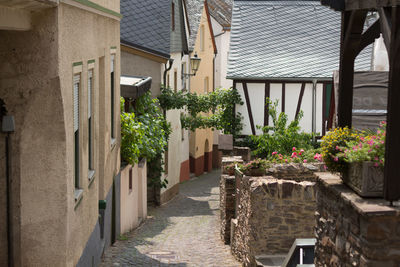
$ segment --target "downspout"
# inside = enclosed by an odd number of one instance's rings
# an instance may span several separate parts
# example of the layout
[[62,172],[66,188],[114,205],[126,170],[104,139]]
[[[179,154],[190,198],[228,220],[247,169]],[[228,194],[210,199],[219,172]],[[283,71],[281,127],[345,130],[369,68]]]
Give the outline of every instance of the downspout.
[[11,167],[10,142],[10,133],[13,133],[15,128],[14,123],[14,116],[3,116],[2,121],[2,132],[7,133],[6,140],[5,138],[6,144],[6,184],[7,190],[6,188],[7,214],[7,233],[8,255],[8,267],[14,267],[13,248],[13,236],[12,238],[13,228],[11,207],[12,193],[10,188],[11,186],[11,178],[10,171]]
[[[166,76],[168,71],[172,68],[173,62],[174,60],[173,59],[169,59],[167,63],[165,63],[165,69],[163,75],[163,80],[164,88],[167,88],[166,81]],[[167,69],[167,65],[169,62],[169,66]]]
[[315,142],[316,124],[316,95],[317,79],[313,79],[315,80],[312,80],[313,85],[312,96],[312,128],[313,138],[313,142]]

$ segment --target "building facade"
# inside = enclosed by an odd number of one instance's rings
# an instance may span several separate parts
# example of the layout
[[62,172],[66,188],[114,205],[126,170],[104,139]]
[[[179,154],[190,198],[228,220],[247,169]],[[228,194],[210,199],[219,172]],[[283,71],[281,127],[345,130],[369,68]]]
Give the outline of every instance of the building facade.
[[[1,176],[7,176],[0,181],[9,181],[9,186],[1,186],[1,210],[8,213],[1,216],[1,247],[8,248],[0,251],[0,262],[13,261],[14,266],[97,266],[103,250],[115,240],[119,230],[117,226],[119,204],[116,197],[115,185],[119,183],[120,151],[119,102],[120,51],[119,44],[119,1],[95,1],[91,2],[70,0],[60,1],[39,1],[29,0],[21,4],[0,4],[0,13],[12,16],[12,20],[0,20],[0,59],[0,97],[3,104],[2,119],[12,115],[15,125],[13,133],[0,133],[1,139],[9,135],[10,150],[6,157],[0,157],[1,166],[9,166],[6,173],[2,167]],[[2,141],[1,152],[5,145]]]
[[[191,57],[196,54],[201,60],[199,68],[195,76],[191,76],[190,81],[190,91],[199,94],[206,94],[214,91],[214,63],[217,50],[214,38],[214,35],[211,23],[211,18],[208,9],[207,1],[200,1],[190,0],[188,2],[188,6],[191,29],[190,46],[190,53]],[[197,177],[203,173],[211,171],[212,167],[213,133],[213,129],[197,129],[190,133],[189,151],[190,159],[190,172],[194,173]]]

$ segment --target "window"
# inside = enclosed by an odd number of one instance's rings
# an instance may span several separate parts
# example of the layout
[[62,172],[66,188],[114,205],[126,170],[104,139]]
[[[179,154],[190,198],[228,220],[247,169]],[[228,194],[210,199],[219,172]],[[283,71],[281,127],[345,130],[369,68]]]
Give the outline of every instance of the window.
[[174,75],[174,91],[177,92],[177,71],[175,68]]
[[210,78],[206,77],[204,79],[204,92],[206,95],[209,91],[209,79]]
[[175,6],[174,2],[172,2],[171,11],[171,21],[172,31],[175,31]]
[[115,94],[115,84],[115,73],[114,69],[115,65],[115,54],[111,55],[111,93],[110,91],[111,97],[110,95],[111,103],[111,138],[114,139],[115,137],[114,118],[114,106],[115,98],[114,100]]
[[80,152],[79,139],[79,121],[80,117],[79,112],[79,97],[81,78],[81,74],[74,74],[73,79],[73,116],[74,138],[74,179],[75,189],[79,189],[80,187],[80,183],[79,166],[80,160],[79,156]]
[[201,25],[200,30],[200,50],[203,51],[204,51],[204,45],[205,47],[204,40],[204,25]]
[[187,89],[186,86],[186,79],[184,74],[187,73],[186,70],[186,62],[183,62],[182,65],[181,73],[182,85],[182,90],[186,90]]
[[93,88],[93,69],[88,70],[88,169],[90,170],[94,170],[93,155],[93,139],[94,141],[93,132],[93,127],[94,129],[93,120],[93,93],[94,95]]

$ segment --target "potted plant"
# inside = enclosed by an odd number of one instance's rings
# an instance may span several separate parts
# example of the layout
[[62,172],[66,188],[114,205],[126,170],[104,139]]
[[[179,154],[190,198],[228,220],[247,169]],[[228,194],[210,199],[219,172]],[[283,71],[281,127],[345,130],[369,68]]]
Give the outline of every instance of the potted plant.
[[376,133],[370,132],[358,132],[345,128],[338,128],[324,137],[322,145],[323,153],[323,158],[330,171],[337,171],[341,173],[341,177],[344,183],[354,190],[358,194],[363,197],[381,197],[383,194],[383,178],[384,152],[386,129],[385,131],[386,123],[382,121]]
[[260,159],[256,159],[252,161],[251,161],[246,164],[245,163],[241,169],[245,175],[254,176],[262,176],[266,174],[266,170],[270,167],[267,161],[268,160]]

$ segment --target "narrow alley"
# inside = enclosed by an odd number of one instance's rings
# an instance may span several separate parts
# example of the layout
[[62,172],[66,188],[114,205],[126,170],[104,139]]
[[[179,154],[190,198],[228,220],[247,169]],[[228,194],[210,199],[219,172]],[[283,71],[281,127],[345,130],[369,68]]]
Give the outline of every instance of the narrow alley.
[[219,171],[214,171],[191,180],[180,185],[180,193],[172,200],[159,208],[149,208],[149,218],[139,228],[122,237],[106,252],[101,266],[208,266],[241,266],[231,255],[229,246],[223,244],[219,236]]

